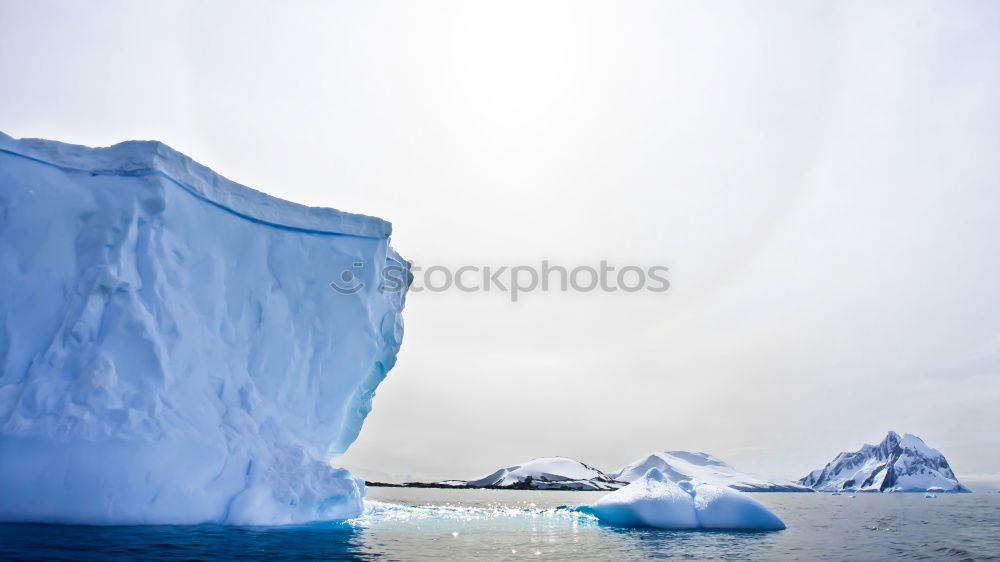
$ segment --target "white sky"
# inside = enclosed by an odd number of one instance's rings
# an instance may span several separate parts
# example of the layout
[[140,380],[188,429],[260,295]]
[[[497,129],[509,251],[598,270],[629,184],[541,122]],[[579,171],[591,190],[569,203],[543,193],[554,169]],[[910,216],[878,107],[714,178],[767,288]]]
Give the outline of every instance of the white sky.
[[0,2],[0,131],[99,146],[129,139],[159,139],[236,181],[296,202],[376,215],[394,222],[393,247],[420,265],[556,263],[670,266],[672,287],[666,294],[530,294],[514,305],[502,294],[413,294],[405,313],[407,332],[397,366],[382,386],[361,437],[339,464],[381,479],[468,478],[537,456],[566,455],[609,471],[657,449],[705,450],[743,469],[794,478],[893,429],[919,435],[946,454],[961,478],[1000,478],[1000,72],[1000,3],[992,2],[238,2]]

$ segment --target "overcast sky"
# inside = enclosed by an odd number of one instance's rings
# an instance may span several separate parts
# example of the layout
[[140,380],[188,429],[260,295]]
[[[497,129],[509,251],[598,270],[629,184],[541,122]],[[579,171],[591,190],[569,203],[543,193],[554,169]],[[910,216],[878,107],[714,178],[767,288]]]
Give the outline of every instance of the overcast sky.
[[405,313],[406,333],[397,365],[383,384],[359,440],[338,463],[372,479],[470,478],[534,457],[564,455],[610,471],[654,450],[707,451],[745,470],[795,478],[892,430],[917,434],[946,454],[961,479],[1000,478],[1000,3],[994,2],[303,2],[1,2],[0,7],[0,131],[101,147],[128,139],[159,139],[232,179],[294,202],[380,216],[394,223],[393,247],[420,266],[538,264],[668,265],[671,288],[665,293],[530,293],[512,304],[504,293],[411,293]]

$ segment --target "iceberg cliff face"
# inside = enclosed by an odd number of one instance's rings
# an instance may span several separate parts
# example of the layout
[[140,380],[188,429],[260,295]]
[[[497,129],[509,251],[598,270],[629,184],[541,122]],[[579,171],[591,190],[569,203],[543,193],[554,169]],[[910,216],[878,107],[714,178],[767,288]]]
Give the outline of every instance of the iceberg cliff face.
[[[391,226],[380,219],[293,204],[233,183],[158,142],[127,142],[99,150],[42,140],[16,140],[0,133],[0,520],[97,523],[184,523],[279,524],[358,516],[365,486],[343,470],[330,468],[327,459],[345,450],[357,437],[375,389],[394,363],[402,335],[401,317],[409,266],[388,245]],[[350,270],[356,291],[346,295],[329,287]],[[380,276],[386,264],[397,267],[396,287],[388,286]]]
[[938,450],[928,447],[917,435],[905,434],[901,437],[891,430],[879,445],[866,444],[858,451],[852,453],[842,452],[822,469],[815,470],[798,482],[819,491],[835,492],[844,491],[880,492],[922,492],[931,491],[954,492],[969,492],[967,488],[960,484],[945,457]]

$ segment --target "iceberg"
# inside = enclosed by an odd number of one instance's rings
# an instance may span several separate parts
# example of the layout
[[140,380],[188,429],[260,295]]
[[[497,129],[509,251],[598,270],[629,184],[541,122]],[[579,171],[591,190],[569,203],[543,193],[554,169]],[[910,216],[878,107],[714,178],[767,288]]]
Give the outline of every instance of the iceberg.
[[[354,517],[361,514],[364,483],[328,462],[355,441],[378,385],[393,366],[402,336],[402,314],[410,267],[388,244],[392,226],[382,219],[290,203],[234,183],[159,142],[130,141],[102,149],[0,135],[0,520],[92,524],[287,524]],[[350,281],[350,290],[333,290],[330,284]]]
[[593,504],[579,507],[579,511],[593,515],[602,523],[615,526],[630,527],[648,527],[681,530],[781,530],[786,528],[781,520],[761,503],[741,492],[728,488],[687,480],[675,483],[657,468],[650,468],[643,476],[636,479],[630,484],[603,497]]

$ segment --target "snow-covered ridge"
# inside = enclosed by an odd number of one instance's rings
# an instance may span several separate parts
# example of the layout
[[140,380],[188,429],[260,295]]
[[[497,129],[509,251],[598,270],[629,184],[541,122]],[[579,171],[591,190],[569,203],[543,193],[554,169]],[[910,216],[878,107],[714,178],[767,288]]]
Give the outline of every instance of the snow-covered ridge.
[[763,477],[741,472],[709,454],[680,451],[670,451],[654,453],[640,459],[613,473],[606,473],[578,461],[562,457],[540,458],[497,470],[491,474],[470,480],[448,480],[431,483],[409,483],[404,485],[418,487],[449,487],[590,490],[615,490],[637,480],[654,468],[672,482],[693,481],[743,491],[766,492],[813,492],[810,488],[784,480]]
[[[232,182],[157,142],[128,142],[100,149],[0,135],[0,520],[87,523],[202,523],[276,524],[354,517],[362,511],[363,483],[327,463],[356,439],[376,388],[392,367],[401,341],[404,291],[384,291],[378,276],[385,265],[408,266],[388,245],[389,223],[379,219],[288,203]],[[350,270],[363,285],[353,294],[340,294],[329,286]]]
[[879,445],[866,444],[857,452],[842,452],[822,469],[814,470],[798,482],[819,491],[837,492],[842,491],[878,492],[968,492],[969,490],[958,481],[945,457],[938,450],[928,447],[917,435],[905,434],[901,437],[891,430]]
[[95,148],[41,139],[14,139],[0,131],[0,152],[31,159],[69,171],[76,171],[99,175],[142,176],[152,174],[161,176],[177,186],[214,205],[248,219],[264,222],[268,225],[321,233],[386,238],[391,234],[391,223],[375,217],[348,213],[328,208],[309,207],[280,199],[229,180],[162,143],[157,141],[126,141],[109,147]]
[[488,475],[459,484],[468,487],[532,488],[541,489],[611,490],[623,486],[621,482],[616,482],[601,471],[574,460],[563,457],[538,458],[518,465],[500,469]]
[[469,480],[447,480],[432,482],[409,482],[402,484],[391,484],[379,482],[369,482],[368,485],[385,486],[448,488],[495,488],[518,489],[567,490],[585,490],[594,491],[618,489],[626,484],[612,479],[599,470],[572,459],[561,457],[546,457],[532,460],[495,471],[487,475]]
[[766,492],[808,492],[813,491],[807,487],[777,478],[768,478],[739,471],[721,460],[705,453],[681,451],[668,451],[654,453],[633,462],[616,472],[609,475],[617,481],[632,482],[640,478],[654,467],[675,483],[690,480],[743,491]]

